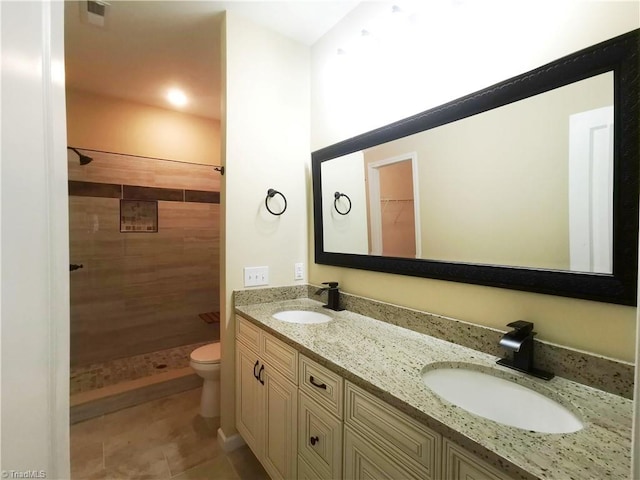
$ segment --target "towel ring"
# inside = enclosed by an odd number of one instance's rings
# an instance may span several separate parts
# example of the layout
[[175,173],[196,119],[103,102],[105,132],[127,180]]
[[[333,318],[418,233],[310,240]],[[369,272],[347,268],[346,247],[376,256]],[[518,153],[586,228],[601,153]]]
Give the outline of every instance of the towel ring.
[[[265,206],[269,212],[273,215],[277,216],[282,215],[285,211],[287,207],[287,202],[286,198],[282,193],[271,188],[269,189],[268,190],[267,195],[265,199]],[[271,210],[268,203],[270,198],[272,198],[276,195],[280,195],[283,199],[284,201],[284,206],[281,212],[275,212]]]
[[[351,201],[348,195],[339,192],[335,192],[334,197],[334,207],[337,212],[341,215],[346,215],[351,211],[352,205]],[[343,212],[338,209],[337,203],[340,198],[340,197],[344,197],[348,200],[349,204],[348,208],[346,212]]]

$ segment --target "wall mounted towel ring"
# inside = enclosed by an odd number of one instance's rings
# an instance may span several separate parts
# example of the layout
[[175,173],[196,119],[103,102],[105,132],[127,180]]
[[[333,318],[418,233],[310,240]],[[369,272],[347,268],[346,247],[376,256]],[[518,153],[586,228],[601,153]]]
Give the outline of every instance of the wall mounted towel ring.
[[[339,192],[335,192],[334,197],[335,197],[334,202],[334,207],[337,212],[341,215],[346,215],[351,211],[352,205],[351,201],[348,195]],[[341,197],[345,197],[347,200],[349,204],[348,209],[344,212],[339,210],[338,207],[337,203],[340,198]]]
[[[265,205],[268,211],[273,215],[277,216],[282,215],[285,211],[287,207],[287,201],[285,196],[280,192],[270,188],[271,189],[268,189],[267,195],[265,199]],[[284,205],[283,209],[279,212],[275,212],[270,209],[269,204],[269,199],[274,197],[276,195],[280,195],[284,201]]]

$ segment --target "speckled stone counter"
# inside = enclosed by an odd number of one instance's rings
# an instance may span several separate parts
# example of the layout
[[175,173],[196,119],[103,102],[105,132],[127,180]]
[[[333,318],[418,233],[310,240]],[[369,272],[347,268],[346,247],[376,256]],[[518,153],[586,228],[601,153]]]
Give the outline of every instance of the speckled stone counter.
[[[335,312],[322,308],[322,304],[311,299],[302,298],[235,307],[236,312],[297,349],[301,352],[377,396],[516,478],[563,479],[628,479],[630,474],[631,446],[632,401],[627,399],[558,377],[547,382],[495,365],[497,357],[348,311]],[[576,413],[586,425],[582,430],[569,434],[543,434],[510,427],[472,414],[443,400],[422,384],[421,375],[423,368],[436,364],[469,367],[492,372],[545,394]],[[275,312],[294,309],[311,310],[331,315],[334,319],[327,323],[311,325],[284,323],[272,317]]]

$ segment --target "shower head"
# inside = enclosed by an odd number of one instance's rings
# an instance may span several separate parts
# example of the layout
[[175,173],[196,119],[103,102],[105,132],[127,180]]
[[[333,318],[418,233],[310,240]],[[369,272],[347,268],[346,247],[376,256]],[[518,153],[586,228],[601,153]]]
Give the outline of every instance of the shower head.
[[80,165],[86,165],[90,163],[93,159],[90,157],[79,152],[76,148],[72,147],[66,147],[76,153],[79,157],[79,161]]

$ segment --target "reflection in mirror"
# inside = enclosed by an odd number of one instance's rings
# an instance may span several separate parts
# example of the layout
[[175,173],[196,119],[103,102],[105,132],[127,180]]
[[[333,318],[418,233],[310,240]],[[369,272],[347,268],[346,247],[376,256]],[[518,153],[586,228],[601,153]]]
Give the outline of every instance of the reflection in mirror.
[[[340,162],[327,162],[323,165],[322,202],[323,218],[327,219],[324,231],[324,243],[328,251],[368,255],[368,228],[366,203],[367,199],[365,190],[364,157],[362,151],[340,157]],[[339,214],[335,209],[335,192],[342,192],[348,195],[351,201],[351,211],[346,215]]]
[[[640,29],[585,49],[475,93],[312,153],[314,204],[315,258],[317,263],[501,287],[632,305],[636,305],[638,238],[639,101],[640,94],[638,53]],[[331,211],[336,191],[347,193],[353,202],[353,210],[345,216]]]
[[343,189],[367,193],[368,212],[347,219],[324,215],[325,250],[342,253],[360,253],[396,257],[415,257],[445,261],[605,273],[612,273],[613,71],[602,74],[457,121],[322,163],[323,197],[330,201],[333,185],[341,184]]
[[387,158],[373,160],[365,151],[365,160],[368,186],[369,250],[369,254],[396,257],[419,258],[421,249],[420,230],[419,202],[416,202],[417,190],[413,184],[417,185],[417,156],[415,152]]

